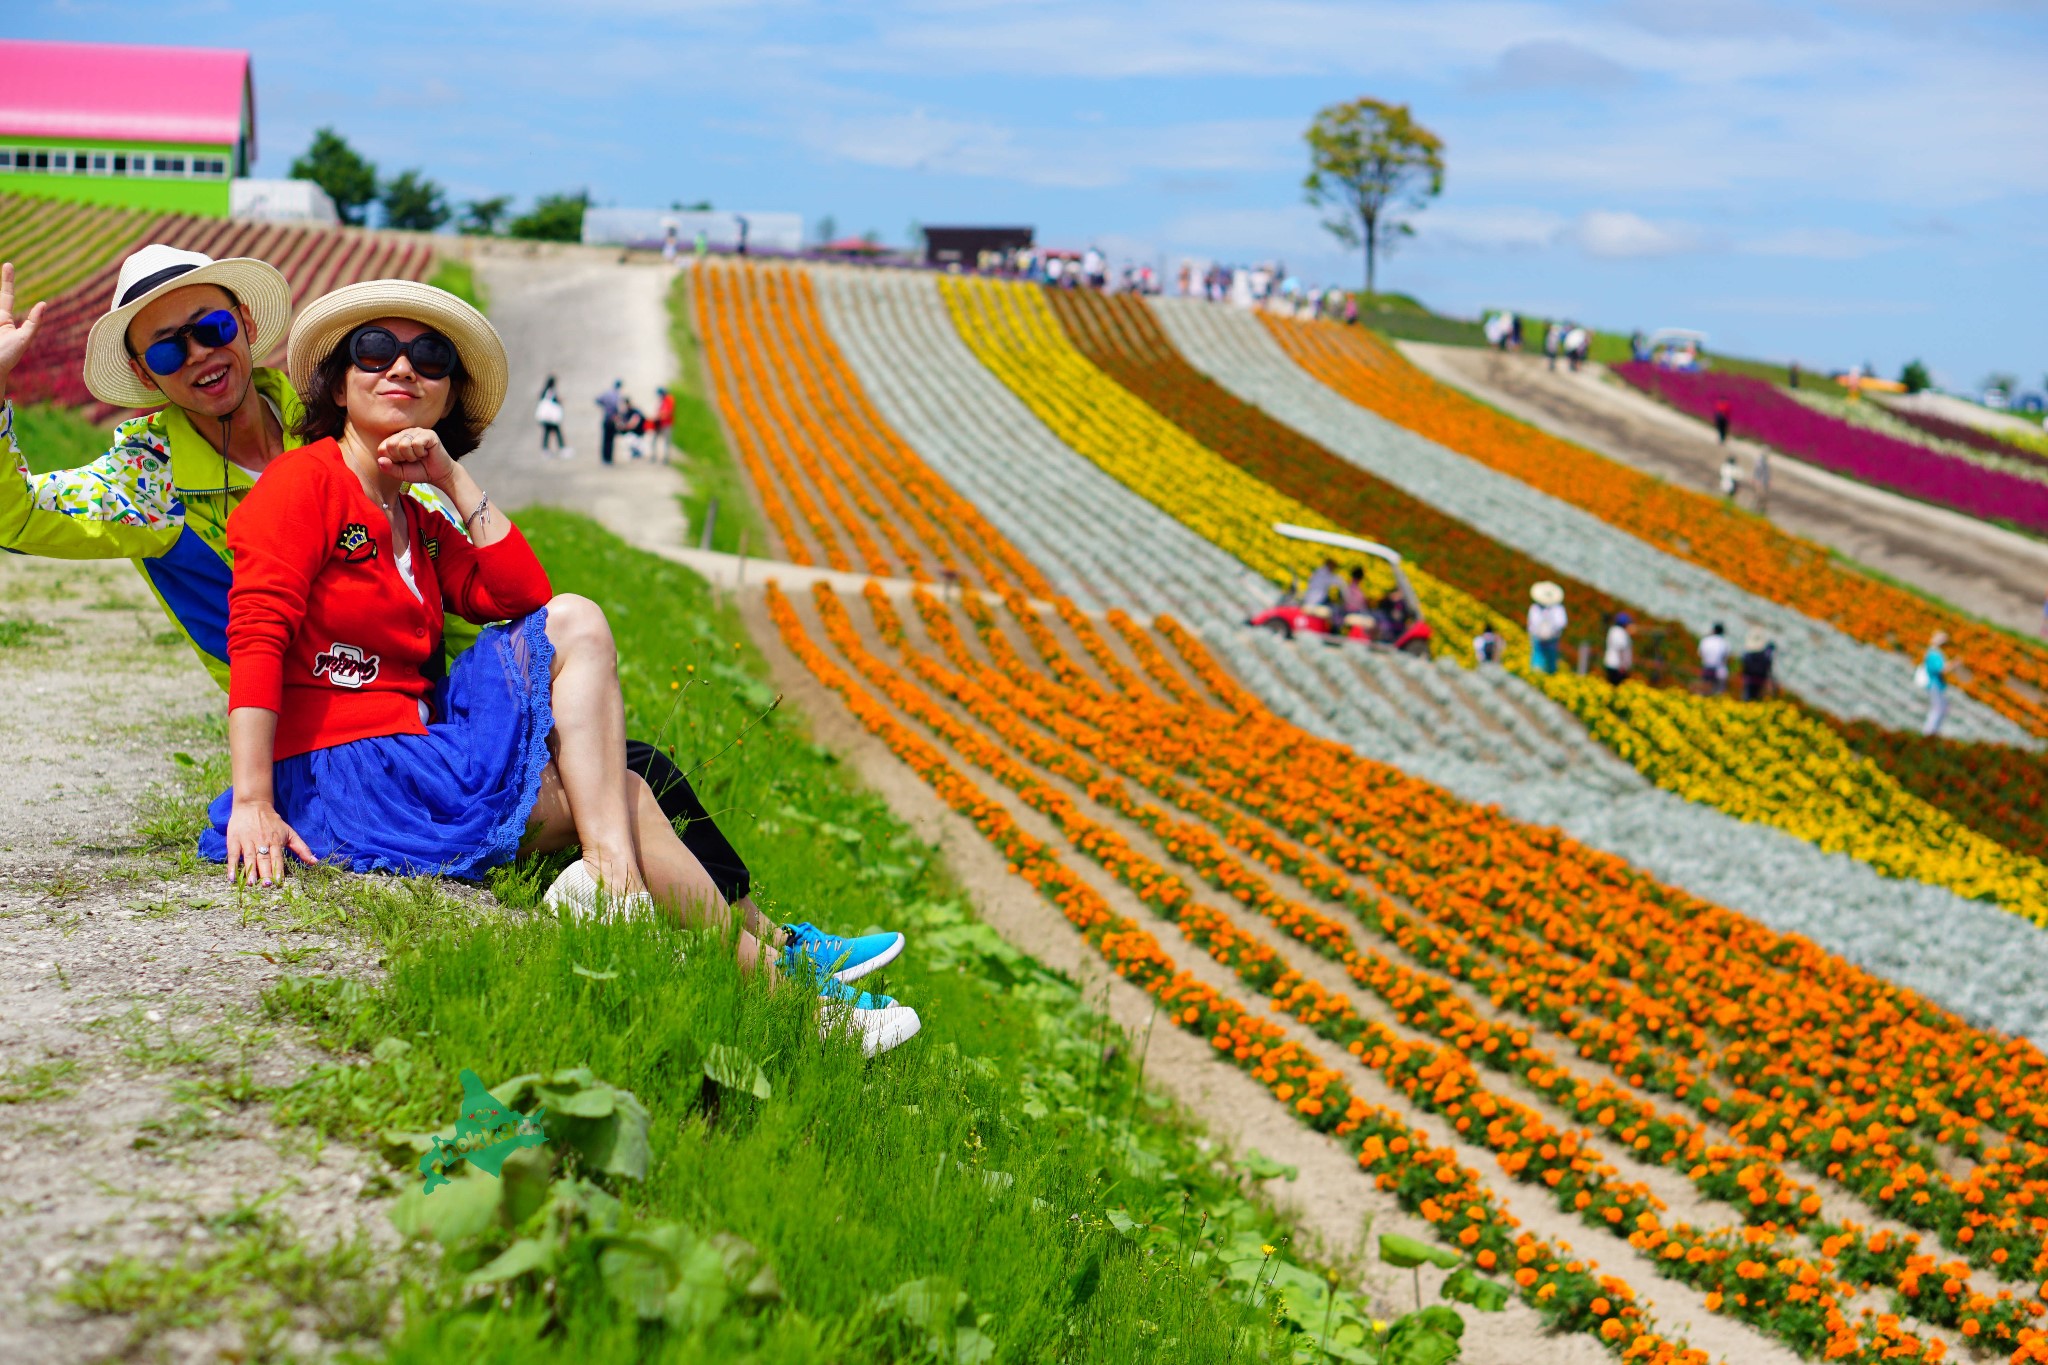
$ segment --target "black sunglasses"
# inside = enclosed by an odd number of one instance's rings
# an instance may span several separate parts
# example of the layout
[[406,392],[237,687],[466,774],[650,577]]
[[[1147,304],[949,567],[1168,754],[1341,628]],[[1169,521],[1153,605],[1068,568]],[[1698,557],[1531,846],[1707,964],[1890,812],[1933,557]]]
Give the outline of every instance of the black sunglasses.
[[239,334],[239,324],[231,311],[219,308],[181,327],[171,334],[152,343],[145,349],[141,357],[148,368],[161,377],[177,373],[186,363],[189,353],[189,340],[196,340],[203,347],[210,349],[221,347],[233,342]]
[[457,367],[458,353],[453,342],[437,332],[427,331],[403,343],[389,330],[381,326],[369,325],[357,329],[348,340],[348,353],[356,368],[369,373],[381,373],[388,370],[401,355],[408,357],[413,371],[424,380],[446,379]]

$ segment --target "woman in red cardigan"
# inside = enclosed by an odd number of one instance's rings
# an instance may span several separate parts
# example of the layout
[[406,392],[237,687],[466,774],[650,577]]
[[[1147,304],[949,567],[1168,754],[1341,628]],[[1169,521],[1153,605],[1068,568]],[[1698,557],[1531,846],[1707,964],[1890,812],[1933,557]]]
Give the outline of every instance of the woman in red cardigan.
[[[266,884],[282,877],[290,855],[370,871],[474,877],[519,855],[580,845],[582,854],[551,890],[548,903],[591,914],[605,897],[629,913],[656,902],[700,920],[724,902],[641,778],[626,769],[624,714],[613,643],[602,610],[586,598],[553,594],[544,569],[516,527],[459,463],[497,413],[507,385],[503,346],[487,319],[451,294],[411,281],[374,281],[343,288],[311,304],[292,327],[288,367],[307,407],[301,432],[311,443],[278,459],[230,518],[226,537],[236,571],[229,597],[229,734],[234,786],[214,802],[201,853]],[[917,1032],[915,1011],[819,975],[827,1000],[852,1006],[863,1045],[872,1054]],[[434,677],[443,609],[489,627],[441,681]],[[775,972],[774,956],[743,928],[738,946],[742,967]],[[406,485],[430,485],[451,517],[406,494]]]

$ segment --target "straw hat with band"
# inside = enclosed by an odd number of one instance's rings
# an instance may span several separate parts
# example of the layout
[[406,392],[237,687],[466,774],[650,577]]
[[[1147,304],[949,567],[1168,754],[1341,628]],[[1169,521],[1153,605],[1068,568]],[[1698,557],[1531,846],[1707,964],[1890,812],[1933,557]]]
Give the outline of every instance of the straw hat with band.
[[488,320],[477,309],[445,290],[411,280],[391,279],[362,282],[335,290],[306,306],[291,327],[286,364],[292,383],[302,396],[308,395],[316,368],[358,327],[387,317],[415,321],[447,337],[455,346],[465,380],[461,392],[461,409],[473,432],[480,435],[498,413],[508,386],[508,365],[502,341]]
[[1560,605],[1564,599],[1564,591],[1560,585],[1547,580],[1536,583],[1531,590],[1531,598],[1536,604],[1547,607]]
[[229,258],[216,261],[205,254],[153,243],[131,254],[121,265],[109,311],[96,320],[87,338],[83,379],[89,391],[102,402],[121,409],[161,406],[166,399],[158,389],[138,378],[131,367],[126,330],[139,312],[170,290],[212,283],[228,292],[249,311],[252,328],[248,341],[251,356],[259,361],[283,334],[291,316],[291,290],[284,276],[268,263],[252,258]]

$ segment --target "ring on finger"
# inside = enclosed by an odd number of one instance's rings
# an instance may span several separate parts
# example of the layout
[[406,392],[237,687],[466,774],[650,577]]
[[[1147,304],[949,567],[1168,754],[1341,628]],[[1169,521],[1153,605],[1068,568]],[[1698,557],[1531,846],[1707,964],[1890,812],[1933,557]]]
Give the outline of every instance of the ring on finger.
[[272,850],[270,845],[259,844],[256,851],[260,854],[268,855]]

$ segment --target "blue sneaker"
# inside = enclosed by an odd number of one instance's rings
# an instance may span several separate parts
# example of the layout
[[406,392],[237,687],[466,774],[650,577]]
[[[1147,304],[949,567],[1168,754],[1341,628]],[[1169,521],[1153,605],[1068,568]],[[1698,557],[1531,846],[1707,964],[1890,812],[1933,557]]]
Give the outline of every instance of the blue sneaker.
[[789,938],[782,948],[781,965],[786,974],[807,976],[816,981],[833,980],[849,983],[881,968],[898,958],[905,945],[905,935],[895,932],[848,938],[826,933],[806,922],[785,926]]

